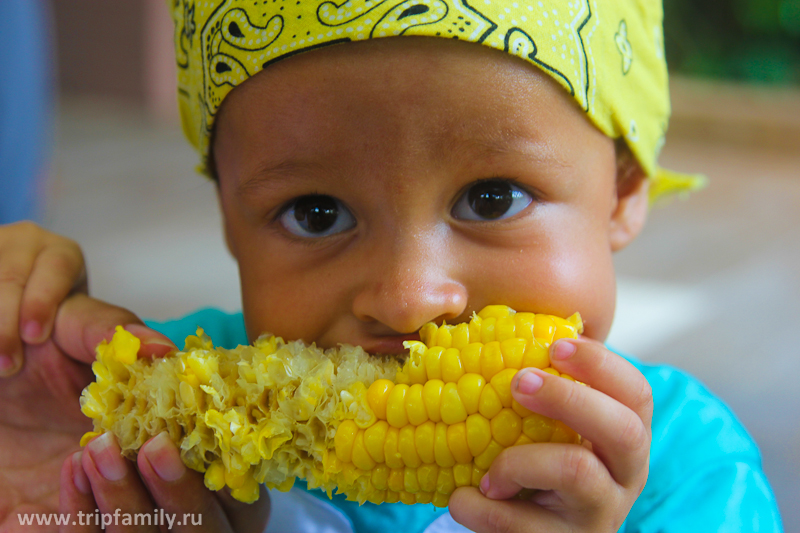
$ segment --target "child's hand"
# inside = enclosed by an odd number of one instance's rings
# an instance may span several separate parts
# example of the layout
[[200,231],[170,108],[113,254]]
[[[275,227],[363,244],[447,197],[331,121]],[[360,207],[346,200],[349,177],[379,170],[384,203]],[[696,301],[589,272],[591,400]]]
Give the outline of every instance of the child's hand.
[[[82,451],[75,453],[63,463],[61,474],[60,513],[75,516],[88,515],[92,521],[92,527],[74,528],[75,531],[99,531],[104,522],[106,531],[138,531],[145,532],[170,531],[255,533],[264,531],[270,511],[270,498],[262,487],[260,500],[250,505],[236,501],[224,490],[217,492],[210,491],[204,486],[203,475],[185,467],[180,458],[179,451],[164,432],[146,442],[139,452],[135,465],[121,456],[119,447],[112,434],[106,433],[96,438]],[[153,525],[130,528],[123,526],[125,517],[132,517],[149,515]],[[163,509],[163,515],[158,511],[158,519],[166,528],[156,525],[155,509]],[[97,511],[101,524],[93,519]]]
[[[535,369],[518,373],[512,384],[513,397],[522,405],[535,412],[563,421],[585,438],[584,445],[541,443],[517,446],[504,450],[493,463],[481,484],[483,495],[475,488],[459,488],[450,499],[450,511],[455,520],[476,532],[591,531],[616,532],[644,487],[649,469],[650,428],[653,405],[650,387],[643,375],[629,363],[596,341],[583,338],[577,340],[560,340],[551,347],[552,364],[555,368],[591,386],[587,387]],[[510,499],[524,489],[534,489],[533,495],[522,499]]]
[[76,243],[68,239],[46,231],[30,222],[0,226],[0,377],[7,377],[19,371],[23,364],[23,344],[39,345],[49,339],[59,304],[71,293],[87,291],[87,279],[83,254]]

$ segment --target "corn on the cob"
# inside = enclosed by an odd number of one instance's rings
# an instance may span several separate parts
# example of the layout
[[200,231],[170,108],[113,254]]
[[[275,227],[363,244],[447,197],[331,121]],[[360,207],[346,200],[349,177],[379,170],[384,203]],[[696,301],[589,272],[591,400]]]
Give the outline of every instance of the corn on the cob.
[[261,336],[253,346],[241,346],[233,350],[215,348],[202,331],[187,338],[184,351],[159,360],[137,359],[139,340],[119,327],[111,342],[99,345],[93,369],[97,379],[82,392],[81,409],[94,423],[94,431],[84,435],[81,445],[106,430],[115,433],[124,455],[132,458],[148,438],[166,430],[176,443],[186,466],[204,473],[206,486],[215,491],[228,486],[235,498],[252,503],[258,496],[258,483],[288,491],[297,477],[306,479],[310,488],[321,488],[331,495],[334,489],[359,502],[431,503],[445,507],[454,488],[477,484],[496,456],[506,447],[536,442],[580,442],[580,437],[562,423],[531,412],[512,399],[509,383],[520,368],[535,367],[559,375],[549,364],[548,346],[558,338],[575,338],[583,329],[578,313],[567,319],[542,314],[517,313],[507,306],[487,306],[467,323],[452,325],[427,323],[420,331],[421,341],[406,342],[409,353],[404,363],[392,358],[368,356],[362,349],[345,345],[325,351],[272,336]]

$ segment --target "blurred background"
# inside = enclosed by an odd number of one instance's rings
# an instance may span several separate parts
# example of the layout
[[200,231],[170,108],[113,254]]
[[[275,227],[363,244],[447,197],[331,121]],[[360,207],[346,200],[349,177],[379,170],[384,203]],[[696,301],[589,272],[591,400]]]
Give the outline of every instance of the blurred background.
[[[673,117],[661,163],[676,170],[706,173],[711,179],[708,189],[654,210],[643,236],[616,258],[620,276],[618,315],[608,344],[646,360],[678,366],[696,375],[731,406],[762,448],[765,468],[778,498],[787,531],[800,531],[800,340],[800,59],[800,0],[665,0],[665,43],[672,73]],[[162,0],[0,0],[0,72],[0,223],[29,218],[80,242],[89,261],[91,293],[149,318],[166,319],[207,305],[234,311],[240,307],[236,267],[225,251],[213,185],[193,172],[198,160],[179,132],[174,92],[171,24]]]

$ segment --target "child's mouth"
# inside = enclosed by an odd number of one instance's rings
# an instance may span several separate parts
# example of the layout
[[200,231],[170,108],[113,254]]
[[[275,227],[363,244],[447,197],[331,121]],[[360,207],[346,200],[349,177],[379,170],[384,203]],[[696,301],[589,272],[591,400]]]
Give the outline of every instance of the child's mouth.
[[402,344],[406,341],[419,341],[420,337],[418,333],[409,334],[377,337],[365,342],[362,346],[369,354],[393,355],[404,355],[408,353]]

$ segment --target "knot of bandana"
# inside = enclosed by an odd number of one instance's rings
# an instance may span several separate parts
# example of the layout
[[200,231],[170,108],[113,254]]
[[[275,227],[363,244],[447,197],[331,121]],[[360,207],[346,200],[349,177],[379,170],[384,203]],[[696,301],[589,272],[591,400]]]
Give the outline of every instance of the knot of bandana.
[[613,139],[622,137],[653,183],[651,197],[694,189],[702,185],[703,177],[682,175],[660,169],[656,162],[665,137],[670,110],[667,76],[662,34],[663,9],[659,0],[338,0],[210,0],[168,0],[175,24],[174,38],[178,71],[178,98],[184,132],[203,158],[207,159],[211,129],[219,106],[232,89],[275,61],[323,46],[382,37],[410,35],[458,39],[481,44],[507,52],[532,64],[554,78],[576,101],[601,131]]

